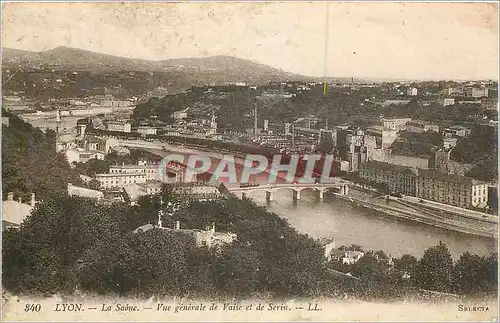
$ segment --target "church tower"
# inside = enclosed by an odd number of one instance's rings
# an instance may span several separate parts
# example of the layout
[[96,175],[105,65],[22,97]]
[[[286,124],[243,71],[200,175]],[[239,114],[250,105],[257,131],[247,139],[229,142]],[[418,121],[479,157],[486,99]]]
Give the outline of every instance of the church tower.
[[210,129],[207,133],[207,135],[215,135],[217,132],[217,125],[216,118],[213,108],[212,111],[212,116],[210,125]]

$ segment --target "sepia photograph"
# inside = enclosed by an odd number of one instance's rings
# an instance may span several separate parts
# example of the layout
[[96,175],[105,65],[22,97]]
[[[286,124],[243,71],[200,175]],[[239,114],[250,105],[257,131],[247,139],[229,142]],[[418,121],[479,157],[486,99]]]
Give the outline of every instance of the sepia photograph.
[[1,14],[1,193],[1,322],[105,322],[109,321],[168,322],[362,321],[377,322],[469,321],[498,322],[498,149],[499,5],[497,1],[466,2],[312,1],[54,2],[2,1]]

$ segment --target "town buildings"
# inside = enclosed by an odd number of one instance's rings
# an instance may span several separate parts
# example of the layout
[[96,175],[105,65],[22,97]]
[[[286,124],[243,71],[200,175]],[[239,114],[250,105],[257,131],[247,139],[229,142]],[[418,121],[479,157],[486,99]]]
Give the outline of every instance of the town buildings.
[[487,206],[488,200],[488,184],[467,177],[454,175],[449,175],[434,171],[428,170],[419,170],[417,182],[416,197],[465,208],[476,207],[482,208]]
[[437,171],[411,168],[377,162],[369,162],[361,166],[360,174],[361,178],[369,182],[385,184],[390,192],[401,193],[405,195],[412,196],[423,199],[430,200],[459,207],[469,208],[473,207],[482,208],[486,207],[488,203],[488,186],[486,183],[462,176],[445,174]]
[[376,183],[387,185],[388,192],[400,193],[405,195],[414,196],[416,195],[416,180],[417,176],[415,168],[393,165],[386,163],[374,161],[370,161],[362,165],[359,174],[360,177],[366,181]]

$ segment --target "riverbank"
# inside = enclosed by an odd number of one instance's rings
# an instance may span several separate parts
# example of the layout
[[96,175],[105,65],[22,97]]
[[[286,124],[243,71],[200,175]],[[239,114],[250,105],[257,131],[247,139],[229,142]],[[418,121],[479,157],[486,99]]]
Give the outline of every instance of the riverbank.
[[354,188],[350,190],[350,195],[343,195],[335,193],[336,198],[344,199],[361,207],[383,213],[388,215],[413,221],[440,228],[473,235],[496,239],[498,238],[498,224],[490,221],[469,217],[465,217],[461,218],[460,215],[446,213],[442,211],[431,210],[423,206],[415,205],[407,201],[396,199],[391,199],[387,200],[382,196],[375,196]]

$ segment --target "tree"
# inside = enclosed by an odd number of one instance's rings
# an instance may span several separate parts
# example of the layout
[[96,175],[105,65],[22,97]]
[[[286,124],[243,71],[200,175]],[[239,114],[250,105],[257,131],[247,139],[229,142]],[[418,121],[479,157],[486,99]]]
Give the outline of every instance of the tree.
[[417,264],[415,272],[414,281],[416,285],[424,289],[433,290],[443,292],[450,292],[452,289],[452,281],[453,261],[450,252],[444,243],[439,242],[439,245],[429,248],[425,251],[423,256]]
[[453,281],[456,291],[461,294],[476,295],[494,290],[496,290],[497,281],[494,274],[497,264],[492,257],[488,258],[470,254],[468,251],[460,256],[460,258],[455,265],[453,272]]
[[34,127],[8,112],[3,110],[1,115],[9,117],[10,127],[3,126],[2,131],[2,190],[5,194],[12,192],[26,201],[31,197],[31,193],[35,193],[38,200],[42,200],[52,195],[66,192],[68,182],[77,185],[83,184],[77,172],[71,168],[64,154],[57,154],[55,150],[55,132],[49,129],[44,133],[39,129]]
[[404,255],[400,257],[402,258],[394,259],[394,265],[395,269],[399,271],[403,276],[407,275],[411,278],[414,274],[415,268],[418,262],[418,261],[414,256],[407,254]]

